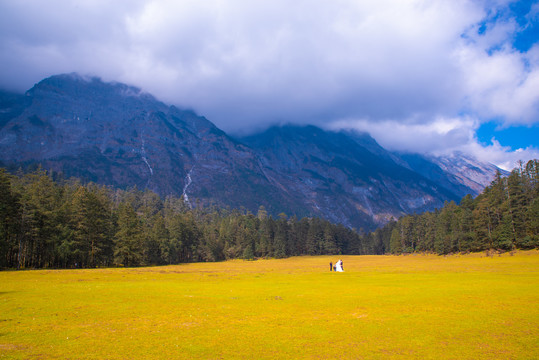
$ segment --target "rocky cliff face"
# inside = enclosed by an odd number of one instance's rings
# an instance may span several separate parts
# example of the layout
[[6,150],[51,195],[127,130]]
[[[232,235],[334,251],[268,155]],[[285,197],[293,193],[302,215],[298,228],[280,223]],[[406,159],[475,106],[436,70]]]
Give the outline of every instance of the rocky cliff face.
[[204,206],[211,203],[235,208],[244,207],[253,212],[261,205],[274,214],[281,212],[303,216],[317,216],[358,228],[371,229],[403,214],[428,210],[441,206],[445,200],[457,200],[465,193],[474,191],[485,184],[477,186],[456,175],[461,167],[449,165],[458,163],[452,159],[438,162],[426,158],[416,159],[401,157],[386,151],[366,134],[327,132],[315,127],[286,127],[272,128],[260,134],[241,139],[233,139],[204,118],[190,111],[166,105],[136,88],[117,83],[105,83],[95,78],[83,78],[75,74],[52,76],[40,82],[24,95],[0,93],[0,161],[6,166],[40,163],[46,168],[72,176],[121,187],[134,186],[151,189],[162,195],[184,195],[191,206],[200,201]]
[[139,89],[121,84],[108,84],[96,79],[86,79],[74,74],[50,77],[39,83],[16,101],[3,101],[12,105],[2,112],[14,114],[0,130],[0,158],[5,164],[41,162],[44,167],[72,176],[121,187],[136,186],[141,189],[148,188],[162,195],[173,194],[177,196],[185,194],[193,206],[196,199],[206,204],[214,202],[220,205],[256,207],[269,197],[273,198],[273,203],[286,202],[265,178],[258,165],[258,160],[252,151],[228,136],[203,117],[192,112],[165,105]]
[[260,156],[265,175],[297,201],[302,203],[304,207],[309,208],[318,216],[349,225],[360,224],[369,224],[381,225],[393,218],[409,213],[420,212],[442,206],[445,200],[458,200],[458,196],[450,191],[421,175],[396,163],[392,155],[378,146],[374,140],[367,135],[353,134],[342,132],[327,132],[312,126],[302,127],[287,126],[278,128],[272,128],[261,134],[242,139],[248,145]]

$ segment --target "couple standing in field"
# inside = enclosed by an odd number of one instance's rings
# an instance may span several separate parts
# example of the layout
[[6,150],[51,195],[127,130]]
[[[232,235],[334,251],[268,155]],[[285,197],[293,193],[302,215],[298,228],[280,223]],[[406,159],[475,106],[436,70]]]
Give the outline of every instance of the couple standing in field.
[[330,261],[330,271],[343,272],[343,264],[342,260],[339,259],[335,265],[334,267]]

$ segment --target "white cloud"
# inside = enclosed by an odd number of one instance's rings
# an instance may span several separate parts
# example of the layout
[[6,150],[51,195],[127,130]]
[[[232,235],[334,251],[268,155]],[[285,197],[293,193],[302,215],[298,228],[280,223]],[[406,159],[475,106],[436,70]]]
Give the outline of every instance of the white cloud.
[[427,153],[435,155],[445,155],[457,152],[461,152],[472,155],[479,160],[494,164],[505,170],[511,170],[515,168],[519,160],[539,159],[539,148],[531,146],[513,151],[510,147],[502,145],[493,137],[490,145],[481,144],[475,135],[480,122],[476,119],[469,117],[456,117],[454,118],[438,118],[430,122],[418,122],[412,123],[412,119],[406,123],[396,120],[389,120],[374,122],[363,119],[350,119],[337,121],[329,125],[329,129],[352,129],[362,132],[369,132],[381,146],[391,151],[404,152]]
[[[44,77],[57,73],[76,71],[139,86],[169,103],[193,108],[227,131],[257,128],[275,122],[312,123],[323,126],[344,119],[362,119],[356,126],[367,130],[384,145],[391,148],[439,151],[474,143],[474,133],[480,122],[495,118],[508,124],[535,124],[539,118],[539,49],[537,45],[525,53],[516,52],[510,45],[518,24],[509,17],[496,18],[497,11],[507,6],[508,1],[431,0],[307,1],[264,0],[260,1],[216,0],[60,1],[21,0],[0,2],[0,86],[25,90]],[[528,17],[537,16],[537,5]]]
[[459,150],[465,153],[474,155],[477,159],[494,164],[503,169],[510,171],[517,167],[520,160],[526,162],[531,159],[539,159],[539,149],[530,146],[526,148],[521,148],[514,151],[509,147],[502,146],[494,137],[491,141],[492,145],[484,146],[475,141],[462,146]]
[[460,118],[455,118],[438,118],[429,122],[415,122],[412,120],[405,122],[398,120],[385,120],[374,122],[365,119],[355,120],[339,120],[329,126],[333,129],[346,128],[370,133],[385,149],[404,152],[409,151],[423,153],[428,152],[438,154],[448,153],[459,150],[464,146],[474,141],[475,131],[478,125],[477,120],[468,117]]
[[[15,17],[3,30],[2,53],[14,58],[20,50],[9,45],[9,41],[18,41],[25,52],[33,55],[18,68],[6,70],[19,75],[29,71],[35,82],[61,68],[91,73],[141,86],[167,101],[197,108],[222,127],[234,129],[253,119],[265,122],[280,120],[311,122],[350,114],[374,117],[396,116],[407,117],[416,112],[432,112],[440,108],[454,108],[457,102],[459,85],[452,74],[456,71],[450,53],[455,41],[468,25],[481,19],[481,9],[469,2],[421,1],[300,1],[290,2],[282,0],[250,2],[238,1],[161,1],[139,2],[131,8],[122,2],[106,6],[99,4],[91,8],[72,5],[58,12],[59,3],[34,6],[34,2],[21,3],[16,10],[4,7],[6,17],[15,12]],[[42,44],[56,48],[61,56],[60,61],[42,50]],[[38,64],[51,70],[45,74]]]
[[528,56],[506,46],[490,55],[483,49],[472,46],[464,46],[459,51],[458,56],[461,67],[464,86],[463,93],[464,102],[463,107],[485,118],[499,117],[509,124],[521,124],[530,125],[537,122],[539,114],[539,64],[534,58],[536,49]]

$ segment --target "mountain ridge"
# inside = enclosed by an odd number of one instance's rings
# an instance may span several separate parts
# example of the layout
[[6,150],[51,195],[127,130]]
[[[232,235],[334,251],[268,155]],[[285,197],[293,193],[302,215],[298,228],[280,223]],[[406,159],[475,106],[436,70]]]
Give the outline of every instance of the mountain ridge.
[[[163,196],[171,194],[185,197],[190,206],[215,204],[235,208],[243,207],[254,213],[262,205],[272,214],[284,213],[300,216],[317,216],[352,227],[372,229],[402,215],[441,207],[446,200],[460,200],[466,191],[473,193],[486,184],[466,182],[470,177],[458,176],[459,166],[451,167],[451,159],[434,159],[419,155],[400,155],[384,150],[369,134],[346,131],[328,131],[311,125],[271,127],[262,132],[241,138],[231,137],[208,120],[192,111],[167,105],[138,88],[115,82],[106,83],[97,78],[82,77],[76,74],[63,74],[44,79],[23,95],[0,93],[0,161],[7,165],[42,163],[45,168],[87,180],[123,187],[136,186],[152,190]],[[478,166],[476,179],[483,171],[486,178],[493,168]]]
[[[351,138],[347,132],[328,132],[313,126],[289,126],[273,127],[263,133],[241,139],[258,152],[259,156],[264,159],[267,172],[288,188],[300,192],[309,200],[305,203],[312,205],[322,217],[345,224],[350,219],[354,222],[360,222],[365,218],[371,218],[376,224],[382,224],[399,215],[443,206],[444,200],[459,200],[460,198],[422,176],[395,163],[388,153],[383,157],[368,150],[357,138]],[[363,140],[373,147],[373,139],[362,134]]]

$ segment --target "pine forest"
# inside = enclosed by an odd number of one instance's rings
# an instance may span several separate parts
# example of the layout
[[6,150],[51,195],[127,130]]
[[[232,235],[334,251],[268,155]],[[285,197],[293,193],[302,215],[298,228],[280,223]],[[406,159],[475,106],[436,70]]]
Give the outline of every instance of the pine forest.
[[428,252],[442,254],[484,251],[539,248],[539,183],[538,160],[532,160],[512,171],[507,178],[498,174],[492,183],[478,197],[465,196],[460,203],[450,202],[437,211],[405,216],[368,234],[320,219],[290,217],[283,213],[274,218],[261,206],[256,215],[243,210],[196,206],[191,208],[180,198],[170,196],[163,199],[149,190],[142,191],[135,188],[121,190],[92,183],[83,183],[77,179],[65,179],[41,169],[29,173],[13,175],[0,168],[0,268],[75,268],[158,265],[205,261],[218,261],[237,258],[250,259],[269,257],[278,258],[301,255],[344,254],[371,254]]

